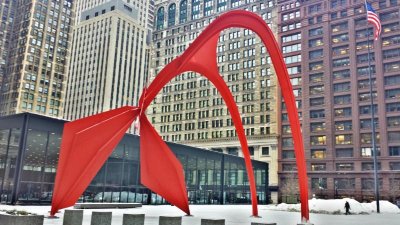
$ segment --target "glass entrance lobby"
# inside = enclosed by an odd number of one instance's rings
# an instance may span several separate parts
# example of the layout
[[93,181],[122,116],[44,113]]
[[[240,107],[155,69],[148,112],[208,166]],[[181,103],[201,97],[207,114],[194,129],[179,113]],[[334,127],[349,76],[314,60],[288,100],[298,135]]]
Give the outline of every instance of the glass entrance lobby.
[[[27,113],[0,117],[0,202],[8,204],[50,204],[57,166],[63,126],[65,121]],[[167,143],[183,165],[190,204],[245,204],[250,203],[249,183],[244,165],[244,159],[239,157],[187,146],[171,143]],[[85,202],[140,202],[144,204],[166,204],[165,200],[140,184],[139,169],[140,165],[139,156],[139,137],[127,133],[78,201]],[[257,186],[257,195],[260,204],[266,204],[268,199],[268,164],[252,160]]]

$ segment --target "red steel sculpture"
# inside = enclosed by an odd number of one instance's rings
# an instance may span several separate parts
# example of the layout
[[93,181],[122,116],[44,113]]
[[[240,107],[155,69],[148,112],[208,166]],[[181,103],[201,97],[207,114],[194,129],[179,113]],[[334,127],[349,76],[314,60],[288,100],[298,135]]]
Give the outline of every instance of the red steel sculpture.
[[127,106],[74,121],[65,124],[61,146],[59,162],[53,194],[51,215],[53,215],[60,209],[74,205],[110,155],[132,123],[138,116],[140,123],[140,159],[141,183],[186,213],[190,215],[186,188],[182,166],[148,120],[144,112],[162,88],[172,79],[182,73],[192,71],[200,74],[209,79],[218,90],[224,100],[232,118],[236,129],[243,153],[250,185],[252,204],[252,216],[258,216],[256,189],[255,180],[246,138],[237,105],[228,87],[219,73],[216,58],[216,48],[220,32],[226,28],[237,27],[249,29],[258,34],[270,54],[280,85],[287,109],[293,137],[299,181],[302,220],[309,221],[307,172],[299,120],[292,88],[287,70],[277,43],[272,32],[262,18],[255,14],[241,10],[234,10],[220,16],[208,26],[188,48],[185,52],[170,63],[158,74],[148,88],[144,90],[137,107]]

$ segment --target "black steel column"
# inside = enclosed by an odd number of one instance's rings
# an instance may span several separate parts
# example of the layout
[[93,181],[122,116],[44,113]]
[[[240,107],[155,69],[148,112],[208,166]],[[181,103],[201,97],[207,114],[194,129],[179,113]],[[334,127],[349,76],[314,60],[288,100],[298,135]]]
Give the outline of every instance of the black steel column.
[[220,204],[223,205],[224,203],[224,186],[225,182],[223,181],[225,181],[224,174],[224,169],[225,159],[225,155],[222,155],[221,164],[221,178],[220,195]]
[[19,145],[18,155],[16,163],[16,166],[14,180],[14,184],[11,196],[11,204],[16,204],[17,198],[17,194],[19,190],[20,184],[20,176],[22,172],[22,166],[24,155],[24,154],[26,147],[27,137],[28,131],[29,115],[25,113],[24,118],[23,127],[22,127]]

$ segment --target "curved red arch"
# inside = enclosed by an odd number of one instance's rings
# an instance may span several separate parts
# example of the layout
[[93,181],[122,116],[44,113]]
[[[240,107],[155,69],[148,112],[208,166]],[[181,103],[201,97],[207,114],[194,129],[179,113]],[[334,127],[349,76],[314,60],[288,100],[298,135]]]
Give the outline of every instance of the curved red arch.
[[[238,10],[223,14],[207,27],[182,55],[174,60],[161,71],[146,90],[142,94],[139,107],[125,107],[89,117],[66,124],[64,130],[59,163],[54,190],[51,213],[53,216],[58,209],[73,205],[89,184],[119,141],[130,124],[138,115],[141,123],[140,133],[141,153],[141,182],[146,186],[188,214],[190,214],[188,204],[185,184],[180,163],[168,148],[148,121],[145,114],[140,113],[147,108],[160,90],[174,77],[186,71],[193,71],[201,74],[209,79],[216,87],[225,101],[234,123],[243,152],[250,184],[252,203],[252,212],[254,216],[258,216],[255,181],[246,138],[238,109],[230,91],[223,79],[218,72],[216,60],[216,47],[220,31],[230,27],[240,27],[252,30],[258,34],[269,52],[282,90],[282,94],[288,110],[288,115],[292,131],[299,177],[302,219],[309,220],[308,203],[308,189],[305,159],[299,120],[289,76],[277,43],[272,32],[264,21],[259,16],[246,11]],[[80,160],[82,161],[72,166],[66,162]],[[98,132],[103,133],[100,138],[95,138]],[[81,157],[83,148],[85,157]]]
[[[220,89],[227,89],[226,84],[220,76],[217,77],[218,70],[216,66],[216,47],[219,32],[227,28],[238,27],[249,29],[257,33],[263,42],[270,54],[282,91],[282,95],[286,104],[287,110],[292,132],[299,178],[299,183],[302,218],[309,219],[308,198],[308,183],[305,156],[299,119],[289,75],[278,44],[275,39],[273,33],[263,19],[253,13],[241,10],[235,10],[223,14],[207,27],[180,57],[176,59],[166,66],[157,76],[149,87],[142,107],[145,110],[161,89],[165,85],[175,76],[186,71],[195,71],[207,77],[217,87],[227,104],[232,116],[238,135],[246,162],[249,180],[254,182],[254,178],[252,174],[251,162],[241,120],[235,116],[239,114],[235,102],[231,103],[233,99],[224,96],[228,95],[227,91],[221,91]],[[252,195],[252,203],[256,202],[255,189],[255,185],[251,187]],[[256,208],[253,203],[253,215],[257,215]]]

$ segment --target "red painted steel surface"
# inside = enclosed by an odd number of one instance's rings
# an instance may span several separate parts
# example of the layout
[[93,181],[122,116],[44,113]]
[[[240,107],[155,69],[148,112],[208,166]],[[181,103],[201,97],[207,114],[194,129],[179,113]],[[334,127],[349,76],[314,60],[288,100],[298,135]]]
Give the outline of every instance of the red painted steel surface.
[[307,175],[303,144],[298,115],[290,79],[278,45],[272,32],[262,18],[250,12],[238,10],[223,14],[207,27],[182,55],[174,60],[161,71],[141,96],[139,107],[125,107],[75,121],[65,124],[60,158],[54,191],[51,214],[54,215],[57,210],[74,204],[96,174],[130,125],[140,113],[141,173],[141,181],[145,186],[164,197],[168,201],[190,215],[182,167],[179,162],[171,152],[148,121],[144,112],[162,88],[172,79],[183,72],[194,71],[206,77],[215,85],[225,102],[235,125],[244,156],[250,187],[252,202],[252,215],[258,216],[255,180],[246,138],[237,105],[229,89],[218,71],[216,59],[216,50],[219,32],[229,27],[239,27],[252,30],[259,35],[270,55],[282,90],[282,95],[286,104],[294,142],[300,189],[301,215],[303,220],[309,220]]

